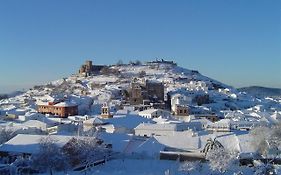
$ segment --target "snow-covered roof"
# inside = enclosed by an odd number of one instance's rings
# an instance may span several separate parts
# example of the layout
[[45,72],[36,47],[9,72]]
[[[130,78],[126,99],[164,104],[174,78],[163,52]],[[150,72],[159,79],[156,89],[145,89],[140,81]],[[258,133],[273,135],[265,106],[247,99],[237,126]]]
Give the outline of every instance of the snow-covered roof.
[[231,120],[229,119],[224,119],[217,121],[218,122],[208,124],[208,127],[217,128],[230,128],[231,126]]
[[154,136],[157,141],[167,147],[175,148],[179,149],[190,150],[196,150],[200,148],[201,146],[200,140],[199,137],[193,137],[191,136],[192,132],[191,131],[187,131],[185,132],[175,132],[174,135],[170,136]]
[[157,141],[154,137],[146,138],[142,138],[136,137],[131,139],[126,148],[124,151],[125,154],[136,153],[144,155],[142,156],[147,156],[154,157],[160,154],[159,153],[159,152],[164,150],[165,146]]
[[136,130],[152,130],[167,131],[177,131],[178,125],[179,124],[176,124],[172,123],[174,124],[169,123],[159,124],[143,123],[139,124],[135,129]]
[[68,102],[64,101],[66,102],[61,102],[54,105],[54,106],[59,107],[71,107],[76,106],[78,105],[70,102]]
[[253,142],[254,144],[254,140],[255,138],[250,134],[244,134],[240,135],[237,135],[237,138],[239,142],[240,150],[241,153],[255,153],[257,150],[254,145]]
[[277,112],[273,112],[275,113],[271,115],[272,118],[276,120],[281,120],[281,114]]
[[252,138],[251,134],[245,133],[236,133],[230,132],[226,133],[220,132],[214,132],[216,133],[200,136],[201,144],[201,149],[203,149],[203,148],[207,142],[208,139],[210,138],[214,139],[215,137],[224,147],[225,148],[230,151],[237,151],[241,153],[252,153],[256,152],[256,150],[253,145],[253,136]]
[[152,120],[145,118],[142,117],[137,115],[127,115],[123,116],[114,116],[113,118],[105,119],[100,119],[104,122],[107,123],[112,124],[116,127],[117,126],[121,126],[129,129],[133,129],[139,125],[141,123],[153,122]]
[[24,121],[23,125],[29,127],[39,127],[37,128],[43,127],[47,127],[47,123],[41,122],[43,121],[33,120],[29,120],[25,122]]
[[150,115],[157,112],[161,112],[157,114],[163,114],[165,116],[170,114],[170,112],[162,109],[146,109],[148,110],[140,111],[138,114],[141,116]]
[[154,118],[152,120],[159,124],[161,124],[169,122],[168,119],[164,118],[161,116],[160,117]]
[[97,125],[106,123],[101,119],[97,117],[93,117],[95,118],[91,118],[89,119],[84,121],[83,123],[85,124],[89,124],[93,125],[97,124]]
[[209,125],[213,124],[211,121],[205,118],[199,118],[197,119],[191,119],[190,122],[199,122],[203,125]]
[[99,132],[98,138],[102,139],[106,144],[112,144],[112,150],[116,152],[123,152],[127,146],[129,142],[130,141],[132,136],[125,134],[115,133],[111,133],[101,132],[100,134]]
[[[40,139],[48,136],[43,135],[34,135],[22,134],[18,134],[18,135],[8,141],[0,146],[0,151],[4,152],[19,153],[26,153],[33,154],[38,152],[40,147]],[[56,141],[55,144],[59,147],[63,147],[72,137],[73,136],[54,135],[50,135],[50,137]]]
[[154,113],[158,111],[160,111],[160,109],[148,109],[140,112],[139,111],[139,115],[153,114]]

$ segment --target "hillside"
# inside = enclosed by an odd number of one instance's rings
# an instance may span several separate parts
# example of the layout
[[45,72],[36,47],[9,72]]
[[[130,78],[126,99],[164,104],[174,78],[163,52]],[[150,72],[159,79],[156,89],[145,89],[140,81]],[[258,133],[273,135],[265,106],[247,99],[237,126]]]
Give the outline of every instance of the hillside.
[[252,86],[248,87],[239,88],[237,89],[241,92],[245,92],[251,95],[259,97],[268,97],[281,96],[281,89],[277,88],[272,88],[256,86]]
[[[208,99],[205,103],[199,104],[193,102],[188,105],[192,108],[193,113],[214,113],[223,118],[230,111],[237,111],[246,115],[254,116],[254,119],[249,117],[250,120],[259,120],[261,117],[274,115],[275,112],[281,110],[281,104],[279,99],[268,98],[266,99],[258,99],[244,92],[240,92],[234,88],[199,73],[198,71],[186,69],[176,65],[164,62],[150,63],[142,65],[116,65],[108,66],[100,72],[96,74],[88,76],[77,74],[72,75],[72,76],[51,82],[45,85],[38,85],[24,93],[8,99],[4,99],[0,101],[0,109],[3,113],[19,109],[28,112],[35,112],[37,103],[41,101],[47,101],[56,98],[64,98],[79,105],[79,115],[94,115],[100,113],[100,106],[104,103],[108,103],[113,108],[123,106],[125,98],[124,93],[128,90],[133,79],[138,82],[143,82],[147,80],[160,82],[164,84],[165,92],[165,101],[168,93],[178,93],[183,95],[195,97],[199,95],[207,95]],[[246,120],[238,117],[238,120]],[[267,112],[266,116],[263,112]]]

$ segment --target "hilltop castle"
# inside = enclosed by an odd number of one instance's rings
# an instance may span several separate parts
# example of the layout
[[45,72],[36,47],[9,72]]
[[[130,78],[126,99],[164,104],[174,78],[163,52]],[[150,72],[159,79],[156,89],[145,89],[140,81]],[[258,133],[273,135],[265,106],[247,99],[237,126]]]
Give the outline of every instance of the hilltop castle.
[[92,61],[88,60],[84,63],[86,64],[81,65],[81,66],[79,70],[79,74],[85,75],[88,76],[86,75],[98,74],[102,69],[106,67],[105,65],[94,65],[93,66]]

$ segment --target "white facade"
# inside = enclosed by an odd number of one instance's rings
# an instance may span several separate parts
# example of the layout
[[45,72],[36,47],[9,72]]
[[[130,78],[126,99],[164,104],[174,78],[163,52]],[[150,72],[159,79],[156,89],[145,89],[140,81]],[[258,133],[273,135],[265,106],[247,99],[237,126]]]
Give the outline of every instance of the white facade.
[[88,131],[92,129],[96,126],[99,126],[105,124],[100,118],[96,117],[92,118],[91,118],[87,120],[83,121],[83,129],[84,131]]
[[176,106],[179,105],[185,105],[192,104],[192,98],[191,96],[187,96],[180,94],[176,94],[172,96],[171,99],[171,109],[174,113],[176,110]]
[[155,135],[156,136],[170,136],[174,135],[175,132],[181,132],[191,130],[190,125],[189,123],[172,123],[158,124],[142,123],[135,128],[135,135],[140,136],[145,136],[150,137]]
[[203,81],[190,81],[187,85],[187,89],[193,91],[208,91],[208,87],[206,83]]
[[106,131],[104,132],[111,133],[126,134],[132,134],[134,132],[133,129],[130,129],[123,126],[115,126],[112,124],[108,124],[106,125],[102,125],[101,128],[102,128]]
[[146,118],[157,118],[161,116],[163,118],[170,117],[170,115],[171,115],[169,111],[167,111],[160,109],[150,109],[146,110],[139,112],[139,115]]
[[207,130],[218,131],[223,131],[240,130],[250,130],[255,127],[267,126],[265,122],[259,122],[239,121],[235,121],[228,119],[223,119],[219,121],[208,125],[206,128]]
[[30,120],[23,123],[23,125],[27,127],[41,129],[39,130],[46,131],[48,126],[47,123],[42,122],[37,120]]

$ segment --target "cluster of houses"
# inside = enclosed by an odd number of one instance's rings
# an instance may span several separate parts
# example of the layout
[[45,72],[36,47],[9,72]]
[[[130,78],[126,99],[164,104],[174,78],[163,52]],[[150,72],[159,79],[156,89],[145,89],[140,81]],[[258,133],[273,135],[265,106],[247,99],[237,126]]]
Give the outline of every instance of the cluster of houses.
[[[49,121],[49,124],[44,124],[44,121],[34,120],[25,121],[22,125],[31,128],[35,128],[38,130],[45,131],[44,133],[32,132],[29,130],[25,133],[19,131],[17,135],[0,146],[0,153],[3,163],[7,163],[13,161],[18,156],[29,156],[37,152],[40,138],[45,137],[46,132],[50,134],[59,141],[58,145],[62,148],[73,138],[67,134],[63,135],[59,134],[69,132],[71,126],[75,126],[75,135],[92,130],[98,130],[100,139],[106,144],[111,145],[112,151],[120,154],[124,154],[128,156],[145,156],[164,159],[176,159],[175,155],[182,156],[193,160],[204,159],[204,155],[202,151],[207,141],[211,137],[218,137],[224,146],[236,151],[246,150],[245,153],[255,152],[253,148],[244,147],[241,142],[247,141],[250,142],[251,137],[236,135],[235,130],[245,129],[245,127],[252,127],[242,123],[224,122],[228,119],[219,120],[215,115],[189,115],[187,120],[183,121],[177,120],[173,118],[170,112],[162,109],[150,109],[139,112],[130,111],[125,114],[109,114],[113,116],[108,117],[108,111],[104,111],[101,115],[95,116],[72,116],[65,118],[59,122]],[[223,141],[226,140],[232,147]],[[101,116],[106,114],[107,117]],[[106,108],[106,104],[102,107]]]

